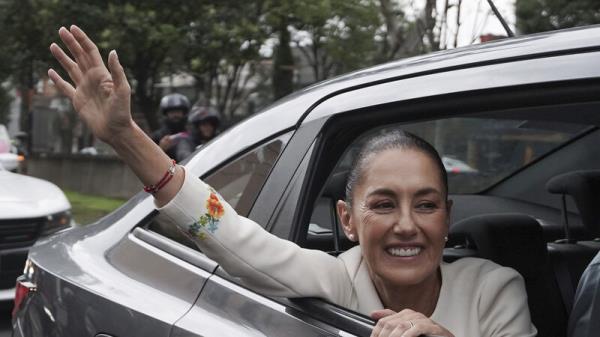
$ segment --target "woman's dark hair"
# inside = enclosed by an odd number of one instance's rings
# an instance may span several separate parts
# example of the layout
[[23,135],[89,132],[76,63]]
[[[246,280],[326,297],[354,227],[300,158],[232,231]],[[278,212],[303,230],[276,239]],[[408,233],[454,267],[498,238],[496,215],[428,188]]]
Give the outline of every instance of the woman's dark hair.
[[437,166],[443,185],[446,196],[448,192],[448,181],[447,174],[440,156],[433,146],[418,136],[402,130],[393,130],[378,134],[370,137],[360,149],[355,159],[347,179],[345,192],[346,202],[350,207],[352,204],[352,195],[354,187],[360,182],[366,165],[370,157],[386,150],[395,149],[409,149],[419,151],[430,157]]

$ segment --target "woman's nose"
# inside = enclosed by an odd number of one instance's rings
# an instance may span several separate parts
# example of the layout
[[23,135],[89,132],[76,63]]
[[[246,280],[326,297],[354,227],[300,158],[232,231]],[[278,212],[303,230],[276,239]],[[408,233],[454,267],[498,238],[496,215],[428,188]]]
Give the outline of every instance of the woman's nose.
[[404,210],[399,210],[393,229],[393,232],[398,235],[404,236],[411,237],[417,234],[417,225],[410,211]]

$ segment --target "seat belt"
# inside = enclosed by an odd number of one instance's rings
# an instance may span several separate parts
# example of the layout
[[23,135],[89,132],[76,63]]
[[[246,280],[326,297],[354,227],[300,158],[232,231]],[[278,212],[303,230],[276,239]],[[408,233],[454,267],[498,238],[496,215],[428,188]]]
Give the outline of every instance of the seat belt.
[[558,284],[562,299],[566,309],[567,317],[570,315],[572,309],[574,298],[574,289],[566,259],[561,259],[555,256],[552,262],[555,276]]

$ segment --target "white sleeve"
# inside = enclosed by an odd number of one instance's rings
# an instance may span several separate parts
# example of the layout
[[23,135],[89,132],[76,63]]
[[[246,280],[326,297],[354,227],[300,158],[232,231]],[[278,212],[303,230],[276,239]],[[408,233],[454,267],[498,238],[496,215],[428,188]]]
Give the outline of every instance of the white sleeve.
[[482,336],[498,337],[533,337],[537,335],[537,331],[531,321],[524,282],[520,274],[511,268],[501,267],[488,272],[481,285],[480,290],[481,290],[478,310],[480,319],[481,333]]
[[158,209],[160,213],[157,220],[164,224],[176,226],[193,239],[202,252],[218,263],[232,276],[240,278],[243,283],[255,290],[266,295],[282,297],[318,297],[341,305],[350,300],[352,288],[351,282],[342,261],[321,251],[304,249],[289,241],[281,239],[269,233],[250,219],[241,216],[209,186],[199,179],[186,175],[182,188],[168,204]]

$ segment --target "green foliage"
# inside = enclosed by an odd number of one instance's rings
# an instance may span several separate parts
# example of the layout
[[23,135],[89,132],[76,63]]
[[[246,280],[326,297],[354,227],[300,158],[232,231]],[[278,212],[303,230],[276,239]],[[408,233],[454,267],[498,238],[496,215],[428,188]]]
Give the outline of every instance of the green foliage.
[[[151,129],[158,128],[157,105],[163,92],[154,85],[164,77],[182,71],[195,77],[197,88],[209,102],[215,103],[227,119],[255,91],[270,85],[277,88],[272,96],[279,97],[294,90],[294,73],[300,65],[310,65],[316,81],[395,57],[397,46],[392,53],[381,48],[381,27],[385,24],[380,4],[395,3],[386,19],[399,29],[406,26],[403,12],[398,10],[398,3],[393,0],[271,0],[244,1],[228,0],[216,1],[102,0],[0,0],[0,29],[5,36],[4,46],[0,51],[0,83],[9,78],[14,85],[23,90],[31,89],[38,80],[44,76],[49,66],[61,71],[48,50],[49,43],[58,41],[57,28],[74,24],[82,27],[99,46],[102,56],[112,49],[117,50],[132,85],[134,110],[143,113]],[[273,55],[261,55],[260,51],[267,41],[276,41]],[[385,37],[386,44],[402,34],[395,30]],[[274,66],[270,69],[264,58],[272,58]],[[292,46],[301,54],[293,58]],[[300,40],[298,32],[302,32],[306,38]]]
[[294,91],[293,83],[294,71],[294,61],[290,44],[291,40],[291,35],[288,28],[289,22],[283,17],[280,22],[277,33],[279,42],[275,49],[273,57],[273,72],[272,76],[273,86],[273,95],[274,99],[278,99],[287,95]]
[[600,1],[596,0],[516,0],[517,27],[520,33],[526,34],[559,29],[600,23]]
[[95,221],[108,214],[123,204],[125,200],[120,199],[103,197],[79,193],[77,192],[67,190],[64,191],[67,198],[71,204],[73,217],[78,224],[87,224]]
[[313,69],[314,76],[316,81],[322,80],[329,77],[372,64],[377,48],[375,38],[377,30],[381,24],[376,5],[374,1],[351,0],[306,0],[298,3],[295,20],[291,21],[293,27],[298,31],[307,32],[310,42],[306,43],[302,38],[295,39],[295,45],[302,53]]

